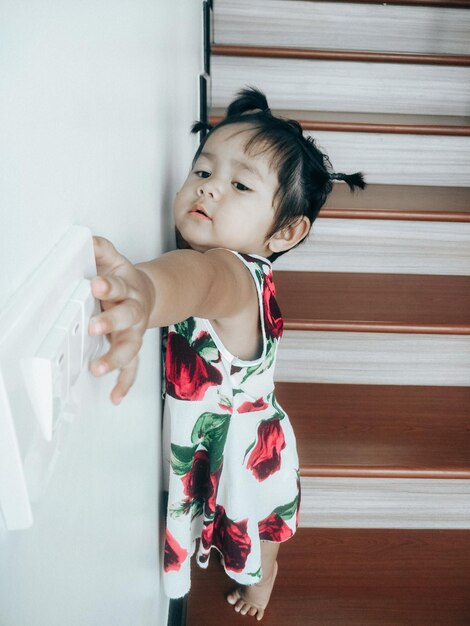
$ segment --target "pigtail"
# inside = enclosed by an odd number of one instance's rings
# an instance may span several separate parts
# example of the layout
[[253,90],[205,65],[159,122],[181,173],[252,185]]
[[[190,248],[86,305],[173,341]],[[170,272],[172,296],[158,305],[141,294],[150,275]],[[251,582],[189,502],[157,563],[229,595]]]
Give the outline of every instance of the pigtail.
[[346,182],[352,192],[357,187],[363,190],[366,186],[363,174],[360,172],[356,172],[356,173],[349,175],[342,173],[330,173],[330,180],[340,180]]
[[227,110],[226,117],[227,118],[234,116],[239,116],[250,112],[261,111],[267,115],[271,115],[271,112],[264,94],[254,87],[248,87],[237,92],[238,98],[233,101],[229,106]]
[[197,134],[197,133],[202,131],[205,133],[210,132],[213,128],[211,125],[206,122],[201,121],[197,121],[192,125],[191,129],[191,133],[193,134]]

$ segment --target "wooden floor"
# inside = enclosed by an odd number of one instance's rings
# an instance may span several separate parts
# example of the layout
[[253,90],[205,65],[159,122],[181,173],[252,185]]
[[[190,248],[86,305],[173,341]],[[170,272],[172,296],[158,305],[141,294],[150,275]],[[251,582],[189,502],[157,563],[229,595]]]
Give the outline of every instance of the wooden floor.
[[[299,529],[296,536],[281,547],[279,559],[279,575],[270,605],[262,622],[266,626],[466,626],[470,623],[470,531],[382,530],[347,529]],[[258,623],[251,617],[237,615],[226,602],[225,594],[234,586],[224,573],[214,552],[207,571],[193,565],[192,589],[189,597],[187,626],[236,626]]]

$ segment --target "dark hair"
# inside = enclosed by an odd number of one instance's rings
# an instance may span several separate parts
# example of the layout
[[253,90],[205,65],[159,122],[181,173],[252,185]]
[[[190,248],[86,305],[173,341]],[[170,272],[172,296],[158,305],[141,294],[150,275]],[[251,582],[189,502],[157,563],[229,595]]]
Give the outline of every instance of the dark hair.
[[[207,140],[217,129],[234,124],[249,124],[255,131],[245,146],[246,152],[258,147],[270,154],[272,167],[277,171],[279,183],[274,199],[277,204],[274,224],[268,238],[288,226],[293,224],[303,216],[307,217],[312,225],[333,187],[332,180],[344,180],[352,191],[357,187],[364,189],[366,184],[361,172],[350,175],[334,173],[327,155],[321,152],[312,137],[303,135],[302,127],[297,121],[274,116],[269,108],[265,95],[254,87],[249,87],[238,92],[238,96],[228,107],[225,118],[214,127],[202,122],[196,122],[191,129],[193,133],[206,132],[194,157],[193,164],[199,156]],[[271,254],[269,258],[272,262],[285,252]]]

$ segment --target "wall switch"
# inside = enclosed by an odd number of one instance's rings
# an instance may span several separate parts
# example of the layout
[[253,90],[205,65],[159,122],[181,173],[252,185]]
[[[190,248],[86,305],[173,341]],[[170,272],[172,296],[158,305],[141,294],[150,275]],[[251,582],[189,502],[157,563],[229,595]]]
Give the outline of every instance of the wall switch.
[[[83,279],[72,295],[70,302],[78,304],[80,307],[82,319],[81,328],[81,355],[80,357],[81,369],[85,368],[88,364],[89,360],[98,352],[102,345],[102,337],[93,337],[88,334],[88,327],[90,319],[100,312],[100,308],[99,301],[94,298],[91,291],[91,281]],[[73,380],[70,385],[73,386],[74,382]]]
[[32,512],[24,474],[20,448],[14,426],[14,422],[11,407],[1,371],[0,372],[0,503],[4,521],[7,530],[15,530],[29,528],[33,522]]
[[68,400],[68,393],[70,372],[69,363],[69,340],[67,331],[58,327],[54,327],[47,336],[34,356],[22,359],[21,365],[25,382],[29,397],[44,437],[49,442],[52,438],[52,432],[60,416],[61,406]]
[[68,345],[67,349],[68,363],[68,379],[67,394],[64,398],[65,401],[68,397],[68,389],[73,386],[81,373],[82,367],[84,336],[84,324],[83,307],[80,302],[73,301],[69,301],[54,326],[65,333]]
[[0,312],[0,508],[8,530],[28,527],[33,521],[29,494],[43,494],[53,473],[53,467],[63,428],[74,422],[71,413],[78,404],[73,398],[73,387],[80,375],[87,367],[88,359],[103,345],[99,338],[87,336],[89,318],[100,310],[91,294],[90,281],[96,274],[92,237],[88,228],[73,225],[63,236],[20,288],[8,300]]

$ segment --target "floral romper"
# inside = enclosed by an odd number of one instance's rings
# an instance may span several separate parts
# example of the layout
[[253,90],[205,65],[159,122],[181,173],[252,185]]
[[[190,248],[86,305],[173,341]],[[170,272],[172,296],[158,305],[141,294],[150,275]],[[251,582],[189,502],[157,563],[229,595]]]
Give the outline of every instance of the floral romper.
[[208,320],[192,317],[168,327],[165,361],[166,397],[164,416],[164,442],[166,449],[165,477],[169,492],[163,578],[166,594],[173,599],[185,595],[190,589],[190,558],[196,548],[196,539],[200,538],[196,559],[200,567],[207,568],[212,546],[220,552],[226,573],[241,585],[251,585],[261,581],[260,541],[283,542],[294,534],[297,526],[300,498],[298,461],[295,438],[289,419],[275,399],[273,376],[278,343],[282,334],[283,322],[275,297],[271,263],[262,256],[235,253],[249,270],[256,284],[259,302],[263,350],[259,359],[244,362],[227,351]]

